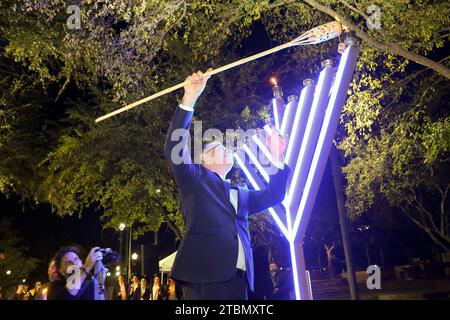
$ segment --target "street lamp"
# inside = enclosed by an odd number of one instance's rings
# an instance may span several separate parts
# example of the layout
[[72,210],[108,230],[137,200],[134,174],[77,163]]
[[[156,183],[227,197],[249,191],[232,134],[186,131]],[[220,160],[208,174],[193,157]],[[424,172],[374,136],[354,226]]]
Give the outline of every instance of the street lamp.
[[136,261],[138,258],[139,257],[137,253],[135,251],[131,256],[132,261],[133,260],[132,265],[132,269],[135,273],[136,271]]
[[11,275],[11,270],[7,270],[6,273],[7,275]]
[[128,239],[127,258],[127,265],[128,281],[131,281],[131,259],[132,241],[132,224],[130,224],[128,234]]
[[119,270],[116,271],[120,271],[120,266],[122,265],[123,257],[123,230],[124,230],[126,226],[123,222],[119,224],[120,235],[119,242],[119,256],[120,260],[119,265],[120,263]]

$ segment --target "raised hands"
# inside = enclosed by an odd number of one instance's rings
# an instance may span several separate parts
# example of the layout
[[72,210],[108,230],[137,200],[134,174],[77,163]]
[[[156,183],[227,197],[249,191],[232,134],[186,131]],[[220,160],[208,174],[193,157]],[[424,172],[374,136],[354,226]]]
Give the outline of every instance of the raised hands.
[[[203,72],[199,71],[187,77],[185,81],[189,83],[184,86],[184,95],[181,103],[188,107],[193,107],[196,101],[203,91],[210,76],[205,76]],[[212,70],[210,67],[208,71]]]
[[284,159],[283,161],[284,154],[286,150],[286,137],[281,134],[274,126],[270,135],[268,133],[266,136],[266,145],[271,154],[274,161],[279,163],[283,163]]

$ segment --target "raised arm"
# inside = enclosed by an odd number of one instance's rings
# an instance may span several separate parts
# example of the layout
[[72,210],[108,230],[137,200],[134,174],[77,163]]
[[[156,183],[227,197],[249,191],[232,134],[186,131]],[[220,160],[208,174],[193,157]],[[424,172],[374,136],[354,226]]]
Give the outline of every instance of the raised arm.
[[187,145],[189,134],[189,130],[194,110],[194,105],[204,89],[208,78],[203,76],[203,72],[198,71],[185,79],[190,82],[184,88],[184,95],[181,104],[178,106],[167,134],[164,149],[165,156],[168,160],[178,186],[181,189],[185,189],[192,180],[196,177],[198,169],[193,163]]

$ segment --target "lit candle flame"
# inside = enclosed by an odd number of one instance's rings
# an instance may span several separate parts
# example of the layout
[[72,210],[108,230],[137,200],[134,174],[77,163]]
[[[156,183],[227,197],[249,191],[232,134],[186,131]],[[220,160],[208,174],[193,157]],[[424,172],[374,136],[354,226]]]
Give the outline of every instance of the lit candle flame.
[[277,86],[277,83],[276,78],[272,77],[271,80],[272,83],[276,86]]

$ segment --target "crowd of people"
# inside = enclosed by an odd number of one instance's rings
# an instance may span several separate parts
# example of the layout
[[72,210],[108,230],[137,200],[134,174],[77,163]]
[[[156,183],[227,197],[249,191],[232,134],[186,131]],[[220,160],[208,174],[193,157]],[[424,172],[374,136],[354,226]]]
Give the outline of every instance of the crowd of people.
[[116,300],[181,300],[182,294],[180,288],[173,279],[169,278],[168,279],[166,284],[162,284],[160,276],[156,273],[151,280],[144,276],[140,278],[134,274],[131,280],[131,284],[127,286],[125,277],[122,275],[118,275],[118,285],[114,289],[112,298]]
[[43,296],[42,296],[44,292],[42,287],[41,282],[37,281],[32,289],[28,290],[28,285],[24,284],[20,284],[17,286],[17,290],[9,297],[9,300],[43,300]]
[[[7,298],[11,300],[120,300],[177,300],[181,299],[181,291],[173,279],[168,278],[166,283],[162,285],[160,276],[157,274],[150,278],[146,276],[133,275],[128,286],[125,276],[121,274],[117,276],[117,282],[110,288],[105,288],[104,283],[107,269],[97,270],[96,266],[103,258],[102,254],[97,247],[91,249],[84,262],[80,259],[80,249],[76,246],[62,247],[50,262],[48,266],[48,282],[42,285],[38,280],[33,289],[29,290],[26,284],[18,284],[16,291]],[[70,286],[71,278],[75,266],[79,271],[79,286]],[[103,278],[95,272],[99,273],[103,270]]]
[[[102,254],[98,252],[98,248],[92,248],[83,262],[80,256],[80,250],[77,246],[62,247],[48,264],[48,282],[43,284],[38,280],[30,291],[26,284],[19,284],[14,292],[7,299],[12,300],[183,300],[182,288],[170,276],[163,284],[159,275],[155,274],[151,277],[144,275],[140,276],[135,274],[129,280],[122,274],[117,275],[117,281],[101,290],[102,282],[95,273],[95,264],[103,259]],[[249,298],[255,300],[290,300],[291,281],[288,272],[279,267],[274,261],[264,272],[268,277],[267,286],[255,287],[255,291]],[[79,288],[69,287],[72,265],[80,269]]]

